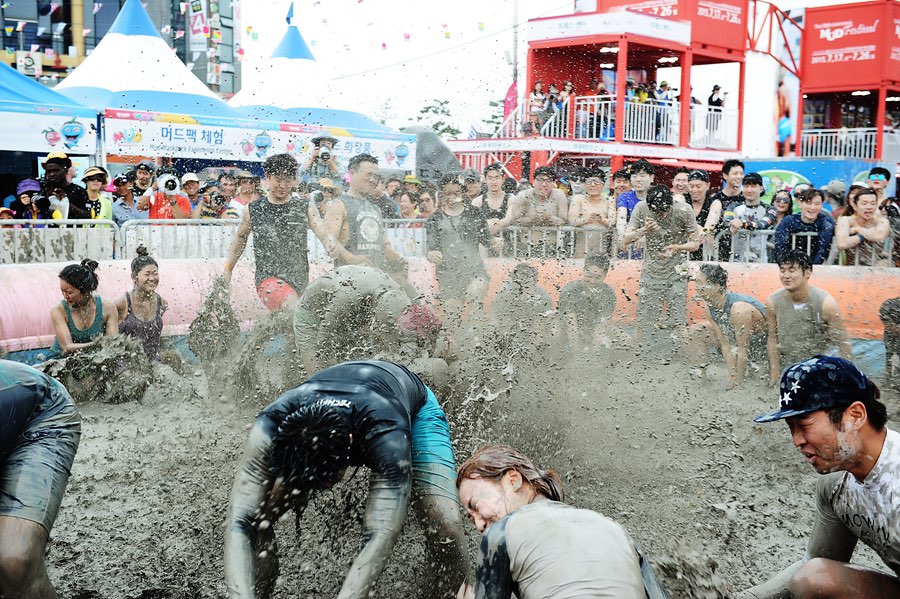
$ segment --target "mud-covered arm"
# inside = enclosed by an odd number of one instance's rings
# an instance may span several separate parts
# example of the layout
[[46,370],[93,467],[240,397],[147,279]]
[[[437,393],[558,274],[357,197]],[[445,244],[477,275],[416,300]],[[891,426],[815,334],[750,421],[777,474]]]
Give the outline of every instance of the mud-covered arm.
[[385,567],[394,545],[403,527],[409,506],[412,485],[410,436],[408,431],[396,430],[376,436],[363,451],[365,456],[365,465],[372,469],[369,493],[363,524],[363,548],[352,564],[337,599],[351,599],[367,596]]
[[[260,522],[268,517],[266,510],[267,500],[273,484],[269,469],[272,447],[272,440],[264,420],[258,420],[250,434],[235,480],[231,495],[226,523],[225,552],[225,574],[229,597],[233,599],[256,599],[256,564],[259,551],[257,545]],[[269,524],[274,524],[273,517]]]
[[841,523],[831,504],[831,498],[835,487],[842,479],[845,474],[841,472],[820,477],[817,483],[816,493],[817,513],[804,558],[778,573],[766,582],[737,595],[738,599],[790,599],[791,595],[789,589],[790,581],[803,564],[813,558],[819,557],[842,562],[849,563],[858,541],[857,537]]
[[511,563],[507,545],[506,528],[509,519],[505,518],[489,527],[482,536],[476,567],[475,582],[475,599],[510,599],[514,590],[515,582],[512,578]]

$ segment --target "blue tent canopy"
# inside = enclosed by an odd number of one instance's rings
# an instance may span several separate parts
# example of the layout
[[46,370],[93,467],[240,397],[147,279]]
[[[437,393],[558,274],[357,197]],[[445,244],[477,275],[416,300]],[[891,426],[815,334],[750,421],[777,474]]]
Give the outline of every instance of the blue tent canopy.
[[237,109],[240,114],[247,118],[268,121],[298,123],[328,127],[341,128],[349,130],[389,134],[395,134],[396,131],[369,118],[362,114],[350,111],[322,108],[281,108],[270,106],[245,106]]
[[0,111],[21,112],[40,114],[51,113],[71,116],[96,117],[97,111],[60,94],[22,74],[4,63],[0,63]]

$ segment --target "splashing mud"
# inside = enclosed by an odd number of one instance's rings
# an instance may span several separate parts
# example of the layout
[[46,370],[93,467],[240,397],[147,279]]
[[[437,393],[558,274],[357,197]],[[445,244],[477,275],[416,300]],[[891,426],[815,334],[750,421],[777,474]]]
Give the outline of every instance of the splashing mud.
[[190,324],[188,343],[190,350],[206,363],[213,361],[226,353],[238,337],[240,332],[237,318],[230,304],[227,284],[224,279],[220,278],[214,282],[213,287],[203,304],[197,318]]

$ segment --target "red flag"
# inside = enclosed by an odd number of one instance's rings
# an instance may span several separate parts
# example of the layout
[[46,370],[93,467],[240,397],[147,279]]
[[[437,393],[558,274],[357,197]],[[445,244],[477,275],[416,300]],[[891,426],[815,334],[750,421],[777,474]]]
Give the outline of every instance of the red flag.
[[513,81],[507,92],[504,102],[504,119],[505,119],[516,110],[518,98],[517,95],[517,82]]

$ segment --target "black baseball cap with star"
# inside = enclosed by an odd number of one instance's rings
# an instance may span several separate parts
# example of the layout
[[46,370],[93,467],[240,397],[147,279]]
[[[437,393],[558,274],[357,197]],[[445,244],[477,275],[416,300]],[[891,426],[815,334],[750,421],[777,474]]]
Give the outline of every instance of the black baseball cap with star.
[[789,366],[782,375],[780,382],[780,401],[778,410],[754,418],[755,422],[764,423],[802,415],[816,411],[848,406],[857,401],[861,401],[869,391],[869,380],[851,361],[838,357],[817,355],[809,359]]

